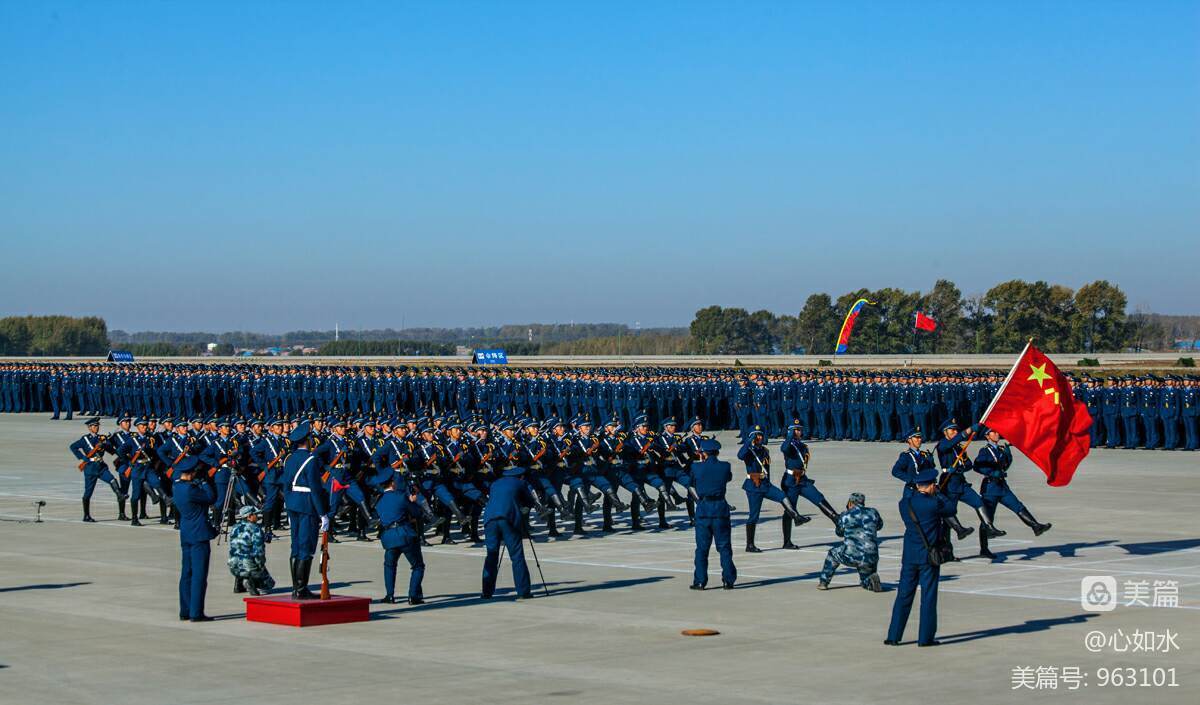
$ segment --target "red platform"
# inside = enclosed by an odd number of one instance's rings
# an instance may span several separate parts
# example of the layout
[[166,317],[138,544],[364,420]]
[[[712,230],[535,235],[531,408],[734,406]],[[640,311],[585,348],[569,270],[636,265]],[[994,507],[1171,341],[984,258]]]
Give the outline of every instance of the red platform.
[[329,600],[293,600],[290,595],[261,597],[245,597],[247,621],[302,627],[368,621],[370,598],[333,595]]

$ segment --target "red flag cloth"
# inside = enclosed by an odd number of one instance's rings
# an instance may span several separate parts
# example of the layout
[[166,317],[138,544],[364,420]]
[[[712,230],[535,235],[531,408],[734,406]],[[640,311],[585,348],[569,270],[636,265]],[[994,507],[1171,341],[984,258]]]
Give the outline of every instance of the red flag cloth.
[[981,421],[989,427],[998,431],[1045,473],[1051,486],[1068,485],[1079,464],[1090,450],[1090,429],[1093,422],[1085,404],[1074,397],[1071,383],[1040,350],[1029,343],[1009,374]]
[[919,311],[916,313],[915,328],[920,330],[931,331],[935,331],[937,328],[937,321]]
[[341,484],[336,478],[332,482],[332,491],[336,493],[347,489],[351,486],[348,484]]

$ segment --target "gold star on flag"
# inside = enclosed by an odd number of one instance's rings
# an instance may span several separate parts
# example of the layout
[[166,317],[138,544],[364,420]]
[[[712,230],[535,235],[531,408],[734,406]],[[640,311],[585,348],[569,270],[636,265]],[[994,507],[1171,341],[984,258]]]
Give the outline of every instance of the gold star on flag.
[[1047,363],[1043,363],[1040,367],[1029,364],[1032,371],[1031,375],[1027,379],[1027,381],[1035,381],[1039,384],[1039,388],[1043,388],[1043,382],[1052,378],[1052,376],[1046,372]]

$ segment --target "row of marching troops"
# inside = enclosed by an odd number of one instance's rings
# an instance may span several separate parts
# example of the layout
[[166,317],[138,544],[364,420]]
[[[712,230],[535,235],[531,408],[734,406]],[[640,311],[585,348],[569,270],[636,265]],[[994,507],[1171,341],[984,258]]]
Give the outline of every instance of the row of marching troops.
[[[565,420],[552,417],[542,422],[530,418],[463,421],[454,416],[392,419],[327,417],[315,416],[290,419],[195,418],[190,420],[120,417],[114,433],[100,434],[101,419],[87,419],[88,432],[70,446],[84,478],[83,521],[93,521],[89,504],[97,481],[108,483],[117,498],[121,519],[140,526],[149,502],[158,505],[159,523],[170,523],[172,480],[177,465],[186,460],[216,489],[211,520],[217,528],[227,523],[240,506],[261,507],[269,539],[283,524],[283,500],[289,480],[283,470],[292,447],[291,432],[302,424],[308,431],[308,446],[321,464],[321,482],[330,499],[329,517],[335,538],[339,530],[365,541],[378,522],[373,503],[391,482],[417,496],[422,515],[421,531],[438,531],[442,543],[453,543],[452,525],[473,542],[479,542],[479,520],[496,467],[520,466],[537,499],[534,515],[544,521],[548,537],[559,537],[558,521],[573,525],[574,534],[586,533],[584,517],[599,510],[604,533],[614,531],[614,513],[629,512],[629,529],[643,529],[642,514],[657,516],[656,529],[670,528],[667,513],[685,509],[689,524],[694,523],[696,503],[706,499],[697,495],[690,469],[707,437],[703,420],[692,417],[683,433],[670,417],[654,432],[646,415],[636,417],[633,431],[626,434],[619,419],[610,417],[598,430],[587,415]],[[750,427],[737,454],[747,473],[742,486],[747,498],[746,551],[759,552],[754,538],[764,499],[783,506],[783,548],[793,548],[792,527],[810,521],[796,507],[802,497],[837,526],[839,513],[825,500],[808,471],[810,456],[802,420],[795,418],[780,448],[786,467],[775,485],[764,428]],[[1005,487],[1002,472],[994,480],[998,492],[990,506],[972,490],[964,474],[979,467],[957,451],[970,440],[951,418],[942,424],[936,454],[952,484],[946,490],[975,510],[981,522],[982,553],[987,554],[986,538],[999,535],[992,514],[997,502],[1007,505],[1038,533],[1044,530]],[[892,469],[899,479],[932,464],[932,455],[920,453],[920,430],[905,433],[909,446]],[[972,532],[956,522],[951,524],[961,538]],[[104,456],[113,457],[114,476]],[[618,492],[627,491],[628,504]]]
[[[937,428],[949,418],[977,421],[1002,382],[998,372],[914,372],[783,370],[722,370],[691,368],[583,368],[559,370],[480,369],[243,365],[44,364],[0,363],[0,411],[52,411],[54,419],[78,411],[99,415],[129,414],[185,417],[238,414],[245,418],[323,414],[382,415],[456,414],[461,419],[502,417],[571,418],[585,413],[594,419],[618,418],[627,429],[643,413],[655,428],[666,418],[701,418],[710,429],[738,429],[744,437],[750,426],[760,426],[769,437],[779,437],[790,419],[800,418],[812,439],[885,441],[896,440],[901,430],[914,427]],[[1164,380],[1151,376],[1139,378],[1084,379],[1076,385],[1076,394],[1087,403],[1094,419],[1093,443],[1107,446],[1198,449],[1200,378],[1171,376]]]
[[1094,423],[1091,430],[1091,446],[1174,450],[1200,450],[1200,378],[1193,376],[1170,375],[1163,377],[1152,375],[1138,377],[1127,375],[1100,379],[1087,377],[1075,387],[1075,396],[1086,404]]

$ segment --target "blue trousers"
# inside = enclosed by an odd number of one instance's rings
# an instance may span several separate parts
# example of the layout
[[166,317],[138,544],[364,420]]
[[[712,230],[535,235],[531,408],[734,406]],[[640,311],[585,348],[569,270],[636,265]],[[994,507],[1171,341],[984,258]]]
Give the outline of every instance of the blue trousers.
[[180,617],[195,618],[204,615],[204,609],[210,553],[210,545],[209,541],[181,544],[182,559],[179,585]]
[[760,515],[761,509],[764,498],[777,502],[782,503],[786,496],[781,489],[765,481],[764,481],[761,487],[753,491],[746,491],[749,506],[747,524],[757,524]]
[[410,600],[423,598],[422,583],[425,567],[419,541],[413,541],[403,546],[385,549],[384,560],[384,581],[387,596],[394,596],[394,591],[399,557],[403,555],[407,560],[410,566],[410,578],[408,590],[408,596]]
[[135,504],[139,501],[146,485],[161,493],[162,487],[158,473],[155,472],[147,466],[139,465],[131,468],[130,488],[130,501]]
[[1123,415],[1122,417],[1124,428],[1124,434],[1123,439],[1125,448],[1136,448],[1138,445],[1138,417],[1135,415]]
[[1027,509],[1009,487],[1005,486],[1002,493],[998,494],[993,490],[982,498],[983,505],[993,518],[997,504],[1005,506],[1013,512],[1019,514]]
[[97,480],[102,480],[107,484],[111,484],[114,480],[113,476],[105,466],[97,462],[90,462],[85,466],[84,473],[84,489],[82,497],[83,500],[90,500],[94,491]]
[[291,537],[291,548],[290,557],[298,559],[309,559],[315,555],[319,534],[319,519],[318,515],[296,512],[289,509],[289,526]]
[[888,640],[899,642],[902,638],[918,586],[921,590],[920,619],[918,643],[929,644],[934,641],[937,625],[937,590],[940,571],[939,566],[906,564],[902,563],[900,577],[888,632]]
[[708,556],[711,545],[715,542],[721,566],[723,584],[732,584],[736,581],[737,573],[733,558],[731,539],[731,524],[728,517],[696,517],[695,522],[695,537],[696,545],[694,559],[694,573],[693,584],[705,586],[708,580]]
[[793,481],[789,473],[785,473],[785,477],[781,484],[785,496],[795,505],[801,496],[814,505],[818,506],[826,500],[822,493],[815,487],[815,483],[807,478],[798,484]]
[[1119,444],[1119,430],[1118,417],[1114,414],[1105,414],[1103,417],[1103,422],[1105,426],[1105,443],[1106,447],[1112,448]]
[[1197,450],[1200,446],[1200,426],[1197,425],[1200,418],[1194,415],[1183,415],[1183,422],[1186,438],[1186,450]]
[[506,519],[494,519],[485,524],[485,540],[486,554],[482,576],[482,595],[490,598],[494,592],[498,574],[499,551],[502,544],[506,547],[509,554],[515,587],[518,595],[525,596],[531,594],[531,581],[523,550],[523,538],[518,528],[512,526]]

